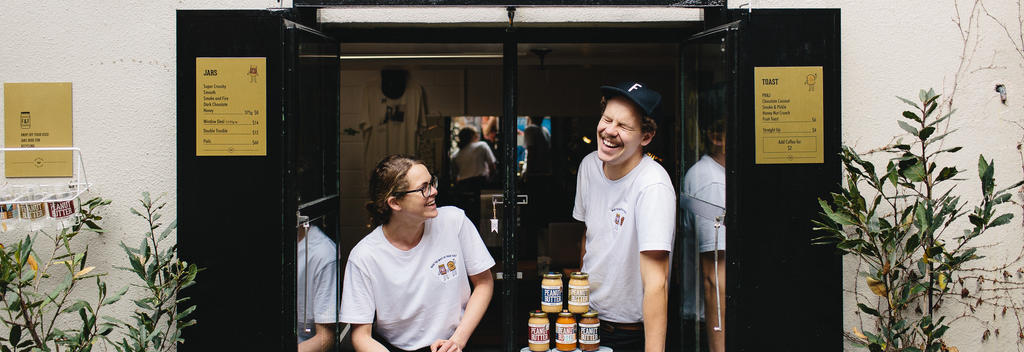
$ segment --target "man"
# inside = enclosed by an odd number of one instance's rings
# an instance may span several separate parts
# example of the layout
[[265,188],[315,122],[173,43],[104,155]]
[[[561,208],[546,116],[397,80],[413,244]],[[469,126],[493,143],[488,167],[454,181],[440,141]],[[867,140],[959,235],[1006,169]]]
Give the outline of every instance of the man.
[[601,343],[620,351],[643,347],[647,351],[665,351],[669,264],[674,239],[676,200],[670,177],[662,166],[644,154],[643,148],[653,140],[657,126],[651,115],[662,97],[641,82],[626,82],[613,86],[601,86],[603,111],[596,131],[598,150],[586,156],[579,167],[574,218],[585,222],[587,230],[584,238],[582,270],[590,274],[591,291],[590,306],[600,314],[602,330]]

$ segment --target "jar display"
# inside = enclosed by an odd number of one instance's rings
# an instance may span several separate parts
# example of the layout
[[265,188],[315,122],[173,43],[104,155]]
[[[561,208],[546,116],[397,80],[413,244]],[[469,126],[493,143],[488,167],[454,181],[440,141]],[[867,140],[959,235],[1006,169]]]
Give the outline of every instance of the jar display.
[[575,272],[571,274],[568,286],[568,309],[571,313],[578,314],[589,312],[589,295],[590,291],[589,276],[587,273]]
[[567,310],[563,310],[556,321],[556,349],[559,351],[573,351],[577,349],[576,328],[576,321],[572,313],[568,312]]
[[550,323],[547,313],[538,310],[538,311],[531,312],[528,322],[528,336],[529,350],[538,352],[543,351],[548,351],[550,348],[550,338],[549,334],[550,328]]
[[583,351],[597,351],[600,346],[600,337],[599,332],[600,322],[598,318],[598,313],[594,311],[588,311],[590,312],[583,313],[579,321],[579,348]]
[[562,274],[553,272],[550,272],[544,275],[544,278],[541,283],[541,311],[548,313],[558,313],[563,310],[562,291]]

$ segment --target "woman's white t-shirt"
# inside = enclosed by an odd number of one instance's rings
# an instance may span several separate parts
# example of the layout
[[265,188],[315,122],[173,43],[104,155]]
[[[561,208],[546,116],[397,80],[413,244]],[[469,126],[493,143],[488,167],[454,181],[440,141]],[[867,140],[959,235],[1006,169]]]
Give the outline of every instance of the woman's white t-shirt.
[[422,239],[415,247],[407,251],[400,250],[388,242],[380,225],[359,242],[350,253],[344,275],[340,321],[353,324],[374,324],[374,330],[394,346],[407,350],[413,350],[429,346],[434,340],[450,338],[460,321],[470,296],[469,276],[488,270],[495,264],[476,229],[461,209],[454,207],[440,207],[436,218],[426,220]]

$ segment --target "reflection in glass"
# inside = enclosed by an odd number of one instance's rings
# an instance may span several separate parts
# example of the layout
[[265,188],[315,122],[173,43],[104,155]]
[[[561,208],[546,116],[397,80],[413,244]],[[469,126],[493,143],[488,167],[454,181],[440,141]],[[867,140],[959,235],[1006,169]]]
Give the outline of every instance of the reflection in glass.
[[334,344],[335,328],[337,320],[337,298],[338,278],[337,251],[335,243],[316,226],[312,226],[306,221],[297,230],[297,266],[296,285],[296,292],[298,351],[328,351]]

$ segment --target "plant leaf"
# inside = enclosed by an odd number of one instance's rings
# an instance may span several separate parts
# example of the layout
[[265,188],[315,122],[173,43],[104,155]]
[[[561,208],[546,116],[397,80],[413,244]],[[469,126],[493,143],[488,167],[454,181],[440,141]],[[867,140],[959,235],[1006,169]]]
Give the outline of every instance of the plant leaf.
[[919,131],[915,128],[907,123],[903,121],[897,121],[900,127],[909,133],[915,136],[919,136]]

